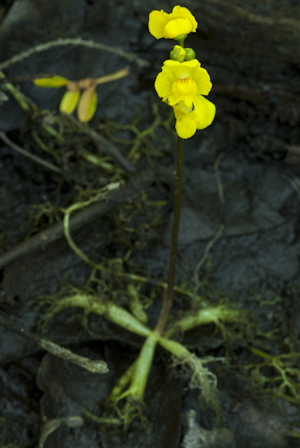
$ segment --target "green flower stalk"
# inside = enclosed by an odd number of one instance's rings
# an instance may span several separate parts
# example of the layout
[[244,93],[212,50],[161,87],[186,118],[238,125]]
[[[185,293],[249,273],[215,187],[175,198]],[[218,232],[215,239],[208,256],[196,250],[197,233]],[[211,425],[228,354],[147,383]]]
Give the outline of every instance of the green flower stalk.
[[163,303],[162,309],[156,326],[154,331],[161,336],[166,326],[172,305],[175,280],[176,261],[177,253],[178,238],[180,219],[181,196],[182,186],[182,179],[183,157],[183,139],[178,137],[177,161],[175,195],[174,200],[174,210],[172,227],[171,242],[169,261],[168,284]]
[[184,41],[188,33],[195,32],[198,25],[194,17],[188,9],[176,5],[170,15],[162,11],[152,11],[149,16],[149,32],[158,39],[163,37],[176,39],[179,43],[170,53],[170,60],[165,61],[162,70],[158,75],[155,82],[155,89],[164,102],[173,108],[176,120],[176,129],[178,137],[176,180],[174,207],[168,277],[168,285],[159,319],[154,331],[161,336],[166,326],[172,304],[175,279],[176,261],[180,215],[182,180],[183,154],[183,139],[187,139],[193,136],[197,129],[203,129],[211,124],[215,116],[216,108],[213,104],[202,96],[208,94],[212,86],[209,75],[206,70],[200,67],[200,62],[195,59],[195,53],[193,49],[184,47]]

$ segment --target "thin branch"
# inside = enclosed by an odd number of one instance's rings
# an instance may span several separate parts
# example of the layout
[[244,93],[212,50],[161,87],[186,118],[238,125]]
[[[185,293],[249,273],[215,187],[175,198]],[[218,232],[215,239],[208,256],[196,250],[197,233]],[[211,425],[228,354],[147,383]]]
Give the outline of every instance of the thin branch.
[[219,172],[219,166],[223,157],[225,153],[223,152],[224,153],[220,153],[213,167],[215,175],[217,186],[218,191],[219,199],[222,205],[224,202],[224,196],[222,184]]
[[195,270],[194,269],[193,281],[194,281],[196,285],[194,289],[194,296],[196,295],[200,286],[199,275],[199,273],[200,269],[207,258],[208,255],[210,250],[213,246],[218,240],[221,237],[225,227],[224,224],[221,224],[218,231],[217,232],[211,241],[209,241],[205,249],[204,253],[202,257],[197,264]]
[[298,178],[292,173],[284,173],[282,177],[288,181],[293,188],[297,194],[300,199],[300,183]]
[[63,424],[64,424],[71,428],[75,428],[83,425],[84,421],[82,417],[78,416],[71,416],[67,417],[54,419],[49,420],[44,423],[39,440],[38,447],[39,448],[44,448],[44,445],[49,435],[52,433]]
[[121,167],[130,174],[134,174],[137,170],[135,168],[127,158],[123,156],[114,144],[102,136],[85,124],[80,122],[74,116],[64,114],[64,117],[70,121],[81,131],[90,137],[99,148],[101,150],[118,162]]
[[19,146],[14,143],[1,131],[0,132],[0,138],[10,147],[19,153],[28,158],[29,158],[35,162],[57,173],[62,174],[62,173],[61,169],[56,166],[29,152],[23,149]]
[[[197,264],[195,268],[193,276],[193,280],[195,284],[195,287],[193,292],[194,298],[197,294],[200,286],[199,273],[200,269],[206,260],[211,249],[221,236],[222,236],[225,226],[224,224],[221,224],[218,231],[212,239],[206,246],[204,253],[202,257]],[[223,188],[219,172],[219,166],[223,157],[224,157],[225,153],[223,151],[218,157],[213,167],[214,169],[215,176],[217,187],[219,199],[222,206],[224,203],[224,197]]]
[[108,372],[107,364],[102,360],[97,360],[93,361],[87,358],[78,355],[65,348],[62,347],[48,340],[42,338],[36,334],[31,332],[27,330],[21,325],[16,321],[10,319],[0,314],[0,325],[11,331],[19,334],[25,336],[38,344],[42,348],[53,355],[71,362],[93,373],[98,373],[103,374]]
[[6,77],[2,79],[0,79],[0,86],[1,84],[14,83],[21,83],[25,82],[32,81],[38,78],[40,79],[43,78],[47,78],[55,76],[55,73],[51,72],[53,73],[41,73],[33,75],[20,76]]
[[140,67],[149,67],[150,63],[145,60],[140,58],[133,53],[124,51],[119,48],[110,46],[90,40],[84,40],[80,38],[69,38],[63,39],[59,38],[59,39],[40,44],[16,55],[0,64],[0,70],[3,70],[29,57],[34,54],[45,51],[55,47],[71,45],[78,46],[83,46],[109,52],[128,60],[129,61],[135,63]]
[[205,0],[211,9],[212,4],[223,9],[220,11],[225,11],[225,14],[233,13],[236,19],[242,20],[245,22],[254,23],[260,25],[265,25],[268,27],[276,26],[277,27],[283,26],[285,27],[289,27],[289,31],[290,35],[294,34],[296,36],[298,32],[299,28],[299,22],[298,18],[284,17],[273,18],[253,13],[246,9],[237,5],[235,5],[230,2],[222,0]]
[[[122,205],[130,203],[139,197],[148,189],[155,180],[160,180],[172,185],[173,178],[172,174],[166,169],[161,167],[154,170],[150,170],[142,173],[132,179],[123,187],[116,192],[112,192],[106,196],[104,201],[94,204],[79,212],[70,220],[70,230],[74,230],[80,228],[84,225],[112,211]],[[38,233],[12,249],[0,255],[0,269],[20,257],[28,254],[62,237],[64,234],[63,222],[59,222]]]

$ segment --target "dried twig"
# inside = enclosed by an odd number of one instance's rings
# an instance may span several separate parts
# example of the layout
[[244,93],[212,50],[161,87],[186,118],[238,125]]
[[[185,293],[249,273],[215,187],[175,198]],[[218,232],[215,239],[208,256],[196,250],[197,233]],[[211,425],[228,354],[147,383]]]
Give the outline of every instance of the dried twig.
[[[195,297],[200,287],[199,274],[200,269],[207,258],[209,252],[213,246],[218,240],[222,236],[225,226],[224,224],[221,224],[218,231],[212,239],[206,246],[205,250],[203,255],[197,264],[195,268],[193,276],[193,280],[195,284],[195,287],[193,293]],[[224,196],[222,184],[219,172],[219,166],[224,155],[223,151],[218,157],[214,165],[214,170],[215,176],[218,192],[219,199],[222,206],[224,203]]]
[[194,281],[196,285],[194,289],[194,295],[196,295],[198,291],[200,284],[199,277],[199,273],[200,269],[204,263],[207,258],[209,251],[222,235],[224,228],[224,224],[221,224],[218,231],[217,232],[213,238],[207,245],[205,249],[204,253],[202,257],[197,264],[193,275],[193,281]]
[[232,4],[231,2],[222,0],[206,0],[206,1],[211,9],[212,5],[219,7],[228,14],[230,11],[234,14],[237,19],[242,20],[246,22],[252,23],[260,25],[264,25],[268,27],[277,26],[277,27],[282,26],[290,28],[290,34],[294,31],[295,36],[299,29],[299,22],[298,18],[282,17],[275,18],[261,15],[253,13],[246,9],[240,6]]
[[128,173],[133,174],[137,171],[128,159],[123,156],[114,144],[83,123],[79,122],[74,116],[64,114],[64,117],[70,121],[81,131],[90,137],[100,149],[119,163],[123,169],[127,171]]
[[21,83],[25,82],[32,81],[38,78],[47,78],[55,76],[55,73],[51,72],[53,73],[40,73],[32,75],[17,76],[7,77],[0,79],[0,86],[1,84],[12,83]]
[[284,157],[284,162],[291,165],[299,165],[300,163],[300,146],[292,145],[284,145],[285,148],[287,152],[285,158]]
[[10,147],[19,153],[28,158],[29,158],[35,162],[57,173],[62,174],[62,170],[56,166],[29,152],[23,149],[19,146],[14,143],[1,131],[0,132],[0,138]]
[[300,199],[300,182],[299,178],[292,173],[290,172],[288,172],[284,174],[283,175],[282,177],[288,181],[293,188],[297,194]]
[[224,202],[224,196],[222,184],[219,172],[219,166],[224,155],[224,151],[223,153],[220,153],[214,165],[214,170],[217,186],[218,191],[219,199],[222,205]]
[[[173,181],[173,175],[169,170],[162,168],[149,170],[140,174],[132,179],[122,188],[115,192],[112,192],[101,202],[94,204],[79,212],[70,220],[70,230],[74,230],[79,228],[88,223],[93,221],[118,207],[131,202],[141,196],[142,192],[148,189],[155,180],[160,180],[172,185]],[[63,223],[59,222],[42,231],[23,242],[14,248],[0,255],[0,269],[16,259],[44,246],[58,239],[64,235]]]
[[83,368],[94,373],[98,373],[103,374],[108,372],[107,364],[104,361],[100,360],[93,361],[87,358],[78,355],[65,348],[62,347],[48,340],[42,338],[36,334],[31,332],[27,330],[21,325],[19,323],[1,315],[0,316],[0,325],[1,325],[9,330],[14,332],[25,336],[30,339],[34,341],[42,348],[53,355],[71,362],[82,367]]
[[77,46],[83,46],[109,52],[128,60],[129,61],[135,63],[140,67],[146,67],[151,66],[149,62],[145,60],[140,58],[133,53],[124,51],[119,48],[110,46],[90,40],[84,40],[80,38],[71,38],[61,39],[61,38],[54,41],[50,41],[42,44],[40,44],[16,55],[0,64],[0,70],[3,70],[29,57],[34,54],[48,50],[55,47],[62,46],[72,45]]
[[84,424],[84,420],[79,416],[69,416],[69,417],[54,419],[45,422],[43,426],[39,440],[38,448],[43,448],[46,441],[49,435],[52,433],[63,424],[71,428],[75,428],[83,425]]

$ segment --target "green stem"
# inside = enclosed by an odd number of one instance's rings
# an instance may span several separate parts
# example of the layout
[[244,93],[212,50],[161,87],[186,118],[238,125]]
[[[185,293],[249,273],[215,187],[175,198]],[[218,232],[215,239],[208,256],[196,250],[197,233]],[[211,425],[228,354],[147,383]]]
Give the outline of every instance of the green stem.
[[176,182],[174,202],[174,211],[172,227],[172,231],[170,253],[169,263],[168,284],[162,307],[158,321],[154,330],[157,334],[162,335],[166,325],[172,305],[173,297],[173,291],[175,279],[176,262],[178,238],[180,219],[181,194],[182,186],[183,149],[183,139],[178,136],[177,164],[176,175]]
[[187,36],[186,34],[179,36],[174,39],[178,41],[180,46],[183,48],[184,48],[184,42]]

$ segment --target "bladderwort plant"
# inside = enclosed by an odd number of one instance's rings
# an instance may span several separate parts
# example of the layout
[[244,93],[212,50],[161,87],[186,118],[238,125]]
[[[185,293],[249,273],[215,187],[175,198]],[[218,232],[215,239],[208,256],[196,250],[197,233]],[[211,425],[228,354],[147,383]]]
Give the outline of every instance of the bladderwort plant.
[[[148,327],[146,314],[140,312],[138,290],[133,286],[133,282],[142,284],[148,280],[141,276],[125,272],[120,269],[114,270],[113,274],[129,282],[127,290],[130,301],[136,305],[128,311],[113,300],[113,292],[107,287],[103,296],[88,286],[81,288],[72,287],[54,297],[47,312],[48,320],[68,308],[75,307],[83,309],[86,318],[90,313],[94,313],[146,339],[136,360],[121,377],[113,389],[108,400],[115,410],[126,428],[137,415],[144,422],[144,396],[157,344],[161,346],[175,357],[179,363],[188,366],[192,373],[192,387],[198,387],[204,399],[218,411],[217,390],[217,378],[205,365],[208,360],[202,360],[173,338],[177,335],[201,325],[213,323],[223,331],[225,322],[248,326],[248,314],[224,304],[214,305],[201,299],[198,306],[191,311],[185,312],[181,318],[170,322],[170,313],[172,306],[174,289],[198,301],[193,292],[177,287],[175,283],[176,260],[180,215],[183,160],[183,141],[192,137],[199,130],[208,127],[214,119],[216,110],[215,105],[203,97],[212,89],[209,74],[201,67],[193,49],[184,47],[184,42],[190,32],[196,32],[197,22],[189,10],[183,7],[175,6],[171,14],[160,11],[152,11],[149,16],[149,31],[156,38],[176,39],[179,43],[170,51],[170,58],[163,63],[162,71],[158,74],[154,86],[158,95],[167,105],[173,108],[176,121],[175,127],[178,137],[176,180],[168,275],[167,283],[161,282],[156,284],[164,290],[162,309],[154,329]],[[88,200],[76,203],[64,210],[64,232],[69,245],[79,257],[96,271],[109,273],[109,268],[105,264],[92,261],[75,243],[70,232],[70,217],[72,213],[104,198],[111,190],[119,187],[119,183],[113,183],[98,192],[96,196]],[[109,424],[109,419],[105,419],[105,424]],[[68,82],[63,79],[64,86]],[[138,305],[139,313],[135,312]]]
[[[170,15],[162,11],[152,11],[149,16],[149,31],[157,39],[163,38],[174,39],[179,42],[170,53],[170,59],[165,61],[161,72],[157,77],[154,85],[158,94],[169,106],[173,107],[176,120],[176,129],[178,136],[176,179],[174,206],[169,263],[167,290],[163,298],[163,305],[155,328],[148,335],[137,360],[130,368],[121,379],[111,395],[111,400],[115,402],[127,397],[133,398],[135,402],[143,402],[144,394],[156,347],[158,343],[168,350],[181,360],[189,363],[194,371],[198,373],[202,388],[207,390],[207,396],[211,385],[216,379],[203,368],[200,361],[185,349],[182,345],[162,337],[171,311],[175,281],[176,261],[180,215],[183,160],[183,141],[193,136],[197,129],[203,129],[211,124],[215,116],[216,107],[202,96],[208,94],[212,86],[209,75],[205,69],[201,68],[199,61],[195,59],[195,52],[191,49],[184,49],[184,42],[188,34],[196,31],[197,23],[190,10],[176,5]],[[130,378],[130,387],[122,393],[125,385]]]

